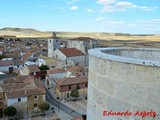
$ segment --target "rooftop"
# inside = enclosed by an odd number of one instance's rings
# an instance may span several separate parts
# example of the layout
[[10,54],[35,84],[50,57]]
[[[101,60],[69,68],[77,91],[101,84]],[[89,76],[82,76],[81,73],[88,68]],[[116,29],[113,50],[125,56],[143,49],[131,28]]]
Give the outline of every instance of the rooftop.
[[50,75],[51,74],[62,73],[66,72],[67,71],[63,68],[56,68],[52,70],[49,70]]
[[6,92],[7,97],[10,99],[14,98],[25,97],[29,95],[45,94],[43,93],[45,93],[45,89],[41,81],[33,77],[29,76],[18,76],[20,77],[15,77],[6,79],[4,80],[4,84],[1,85],[2,88],[4,92]]
[[82,76],[84,77],[78,77],[68,78],[64,78],[56,80],[56,82],[59,86],[68,85],[81,83],[85,83],[88,82],[88,77],[84,76],[86,77]]
[[59,50],[66,56],[68,57],[81,56],[85,55],[83,52],[74,48],[60,48]]

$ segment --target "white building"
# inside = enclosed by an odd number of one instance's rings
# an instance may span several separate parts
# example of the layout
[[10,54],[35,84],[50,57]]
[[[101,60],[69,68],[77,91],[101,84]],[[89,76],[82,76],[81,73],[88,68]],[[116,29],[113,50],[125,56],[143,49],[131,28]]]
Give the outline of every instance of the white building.
[[56,68],[52,70],[50,70],[48,71],[48,75],[46,77],[46,84],[47,84],[49,88],[51,88],[55,89],[56,87],[56,79],[63,78],[65,78],[67,75],[67,71],[63,68]]
[[70,48],[75,48],[85,53],[89,53],[88,52],[89,49],[98,48],[99,46],[98,40],[95,40],[91,38],[87,37],[78,37],[80,38],[69,39],[68,42],[67,47]]
[[66,64],[71,65],[77,65],[75,66],[80,65],[84,65],[85,55],[83,52],[74,48],[59,48],[61,49],[56,49],[53,53],[53,57],[55,58],[66,62]]
[[16,69],[16,67],[15,63],[11,60],[4,60],[6,61],[0,60],[0,71],[2,71],[6,73],[12,72],[15,67]]

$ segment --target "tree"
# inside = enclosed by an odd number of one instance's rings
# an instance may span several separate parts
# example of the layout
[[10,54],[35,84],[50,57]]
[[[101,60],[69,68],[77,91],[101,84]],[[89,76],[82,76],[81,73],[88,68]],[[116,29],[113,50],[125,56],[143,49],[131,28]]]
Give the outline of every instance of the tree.
[[4,111],[4,115],[9,116],[7,117],[15,116],[17,112],[17,109],[15,107],[11,106],[9,107],[7,107]]
[[47,65],[43,65],[43,64],[38,68],[41,70],[49,70],[49,67]]
[[71,92],[70,96],[75,97],[79,97],[79,91],[78,90],[75,90],[71,91]]
[[38,108],[43,112],[49,109],[49,104],[46,102],[41,102],[43,103],[39,104]]

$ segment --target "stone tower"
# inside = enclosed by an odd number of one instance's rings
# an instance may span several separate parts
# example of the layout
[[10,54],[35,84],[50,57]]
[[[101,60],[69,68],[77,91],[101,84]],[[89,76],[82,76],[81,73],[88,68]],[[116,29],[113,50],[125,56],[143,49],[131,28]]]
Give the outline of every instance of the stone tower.
[[52,37],[48,39],[48,57],[53,57],[53,51],[60,48],[61,43],[61,39],[57,37],[55,32],[53,32],[52,35]]

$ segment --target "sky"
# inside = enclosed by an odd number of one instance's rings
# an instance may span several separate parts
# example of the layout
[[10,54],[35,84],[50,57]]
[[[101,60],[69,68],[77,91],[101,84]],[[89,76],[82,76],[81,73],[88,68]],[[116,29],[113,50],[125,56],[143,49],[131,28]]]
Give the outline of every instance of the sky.
[[37,29],[43,31],[58,31],[79,32],[117,32],[121,33],[142,34],[160,34],[160,0],[0,0],[0,28],[9,27],[26,28],[30,28]]

